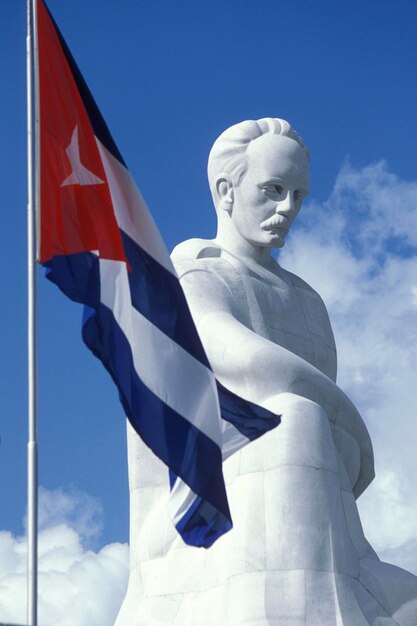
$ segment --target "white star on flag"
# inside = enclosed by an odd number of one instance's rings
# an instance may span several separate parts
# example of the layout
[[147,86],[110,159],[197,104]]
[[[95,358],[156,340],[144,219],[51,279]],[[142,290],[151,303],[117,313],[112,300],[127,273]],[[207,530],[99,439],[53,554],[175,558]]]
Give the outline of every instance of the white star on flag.
[[80,156],[78,133],[78,126],[76,126],[73,132],[70,144],[66,147],[66,152],[72,168],[72,172],[64,181],[61,185],[61,187],[65,186],[76,185],[85,186],[103,184],[105,182],[89,170],[81,163]]

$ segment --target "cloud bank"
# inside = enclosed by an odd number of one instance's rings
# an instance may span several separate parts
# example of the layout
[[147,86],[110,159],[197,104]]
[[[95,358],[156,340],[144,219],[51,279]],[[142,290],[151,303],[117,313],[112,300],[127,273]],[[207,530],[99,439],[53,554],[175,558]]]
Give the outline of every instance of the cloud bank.
[[[128,575],[128,546],[116,543],[107,545],[97,552],[90,548],[96,541],[101,529],[102,508],[98,500],[82,492],[60,490],[50,491],[41,488],[39,507],[39,623],[43,626],[112,626],[125,593]],[[0,531],[0,622],[26,624],[26,567],[27,545],[25,538],[13,536],[9,531]]]
[[355,402],[366,422],[373,441],[376,463],[377,478],[358,502],[365,532],[381,558],[417,573],[417,462],[416,458],[417,430],[416,411],[417,349],[417,183],[403,181],[389,171],[385,162],[380,162],[357,170],[347,163],[341,169],[329,199],[321,205],[313,202],[307,204],[298,229],[280,256],[283,265],[305,279],[320,293],[327,305],[336,337],[339,361],[339,384]]

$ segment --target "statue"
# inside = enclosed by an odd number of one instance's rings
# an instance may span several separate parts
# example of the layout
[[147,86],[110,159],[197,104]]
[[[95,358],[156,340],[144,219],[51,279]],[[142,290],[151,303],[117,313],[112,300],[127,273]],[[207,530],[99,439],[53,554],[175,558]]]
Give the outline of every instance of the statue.
[[172,256],[206,352],[218,380],[235,393],[282,415],[282,424],[225,461],[225,474],[234,528],[207,550],[185,546],[171,525],[165,507],[168,491],[167,471],[129,428],[128,434],[131,499],[131,573],[126,598],[115,625],[120,626],[289,626],[367,626],[417,625],[417,578],[400,568],[381,562],[364,536],[355,501],[374,478],[373,453],[367,429],[355,406],[336,384],[336,348],[326,308],[319,295],[300,278],[282,268],[270,254],[273,248],[281,248],[309,190],[309,153],[301,138],[285,120],[269,118],[244,122],[227,129],[216,141],[209,156],[208,177],[218,220],[217,236],[212,240],[193,239],[178,245]]

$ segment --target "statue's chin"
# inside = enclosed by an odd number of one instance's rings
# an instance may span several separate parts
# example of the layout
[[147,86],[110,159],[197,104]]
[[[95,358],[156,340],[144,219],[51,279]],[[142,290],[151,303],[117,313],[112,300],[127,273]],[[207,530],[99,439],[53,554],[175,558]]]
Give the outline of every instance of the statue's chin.
[[272,248],[276,248],[280,249],[280,248],[284,247],[285,243],[285,236],[280,235],[276,235],[270,243],[270,247]]

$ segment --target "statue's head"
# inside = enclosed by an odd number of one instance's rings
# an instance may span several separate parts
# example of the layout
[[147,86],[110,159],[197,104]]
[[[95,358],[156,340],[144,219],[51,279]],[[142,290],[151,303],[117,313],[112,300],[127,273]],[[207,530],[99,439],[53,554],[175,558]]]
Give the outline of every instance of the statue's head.
[[219,228],[218,236],[228,240],[242,238],[255,246],[268,247],[283,247],[287,233],[294,219],[301,207],[302,201],[309,191],[309,153],[301,138],[287,121],[276,118],[264,118],[256,121],[244,121],[229,128],[221,134],[215,142],[209,155],[208,168],[209,184],[218,216]]

